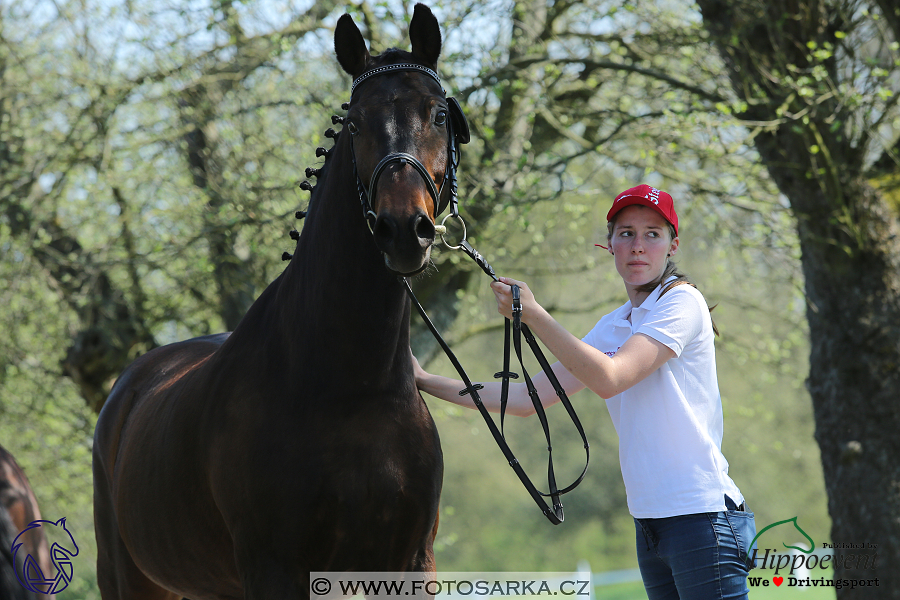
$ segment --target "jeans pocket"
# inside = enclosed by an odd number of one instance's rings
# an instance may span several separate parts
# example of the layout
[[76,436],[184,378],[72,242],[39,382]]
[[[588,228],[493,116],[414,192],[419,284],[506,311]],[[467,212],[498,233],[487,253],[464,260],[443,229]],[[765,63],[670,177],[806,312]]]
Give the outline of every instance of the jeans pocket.
[[754,550],[756,547],[756,529],[754,513],[734,510],[729,510],[724,513],[729,523],[734,534],[739,556],[744,563],[748,572],[755,567]]

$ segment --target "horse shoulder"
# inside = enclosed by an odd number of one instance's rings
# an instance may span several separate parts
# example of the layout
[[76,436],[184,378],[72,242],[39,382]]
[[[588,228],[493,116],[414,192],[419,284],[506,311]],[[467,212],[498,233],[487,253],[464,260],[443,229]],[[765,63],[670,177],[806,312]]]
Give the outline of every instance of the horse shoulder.
[[131,425],[131,420],[137,408],[144,404],[159,402],[166,397],[166,393],[211,358],[231,334],[223,333],[199,337],[158,347],[139,357],[125,369],[117,380],[100,413],[95,431],[94,442],[95,455],[100,458],[111,477],[123,434]]

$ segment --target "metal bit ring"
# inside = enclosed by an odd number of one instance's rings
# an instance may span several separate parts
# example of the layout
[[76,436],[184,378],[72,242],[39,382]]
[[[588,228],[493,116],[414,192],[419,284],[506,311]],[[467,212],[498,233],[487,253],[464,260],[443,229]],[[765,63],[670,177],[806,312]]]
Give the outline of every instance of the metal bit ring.
[[[440,233],[441,239],[445,246],[450,249],[456,250],[461,248],[462,243],[466,241],[467,233],[465,222],[460,215],[451,213],[446,215],[442,221],[440,226],[435,231]],[[452,245],[447,242],[445,237],[446,229],[445,222],[452,217],[459,219],[463,229],[462,239],[460,241],[458,245]]]

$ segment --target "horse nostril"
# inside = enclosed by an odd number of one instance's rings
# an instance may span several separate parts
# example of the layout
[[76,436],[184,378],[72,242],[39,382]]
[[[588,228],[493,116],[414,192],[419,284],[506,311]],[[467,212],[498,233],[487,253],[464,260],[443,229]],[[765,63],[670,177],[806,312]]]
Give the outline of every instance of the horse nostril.
[[421,214],[414,218],[413,225],[414,231],[422,246],[426,246],[431,244],[435,237],[435,227],[433,222],[425,214]]
[[383,251],[387,251],[392,248],[398,229],[395,220],[389,215],[379,215],[376,220],[373,230],[373,235],[377,246]]

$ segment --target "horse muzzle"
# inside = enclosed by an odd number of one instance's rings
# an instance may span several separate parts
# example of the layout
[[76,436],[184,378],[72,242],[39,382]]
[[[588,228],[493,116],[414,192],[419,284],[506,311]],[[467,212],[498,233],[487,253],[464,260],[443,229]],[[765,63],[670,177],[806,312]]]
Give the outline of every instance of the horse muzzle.
[[409,276],[417,274],[425,269],[430,261],[431,249],[435,239],[435,225],[429,216],[423,212],[418,211],[409,216],[397,216],[387,211],[383,211],[378,214],[372,229],[375,244],[384,256],[385,264],[389,270],[402,276]]

